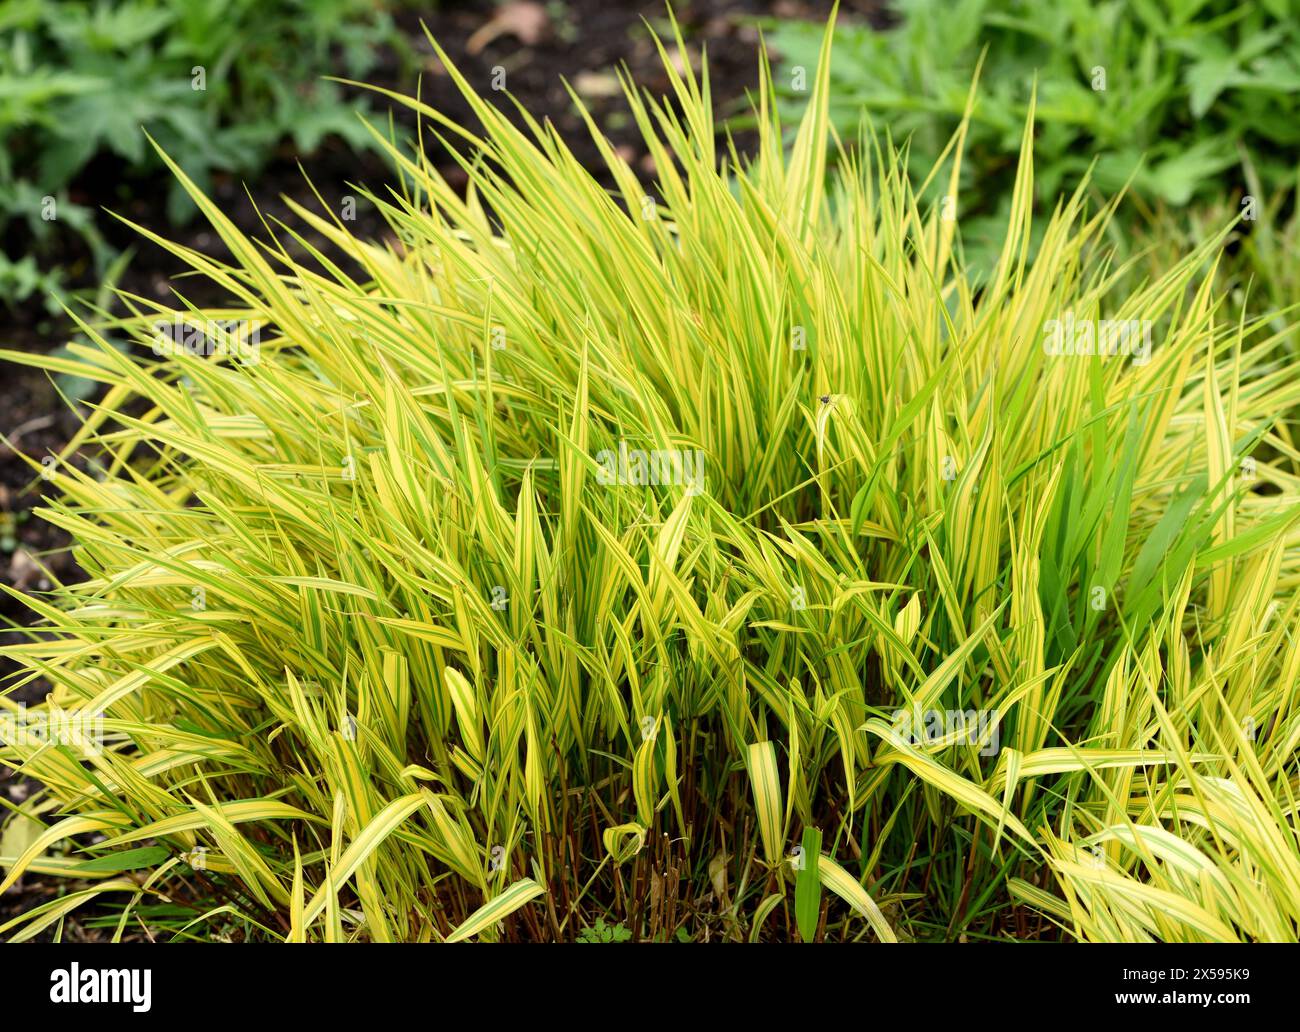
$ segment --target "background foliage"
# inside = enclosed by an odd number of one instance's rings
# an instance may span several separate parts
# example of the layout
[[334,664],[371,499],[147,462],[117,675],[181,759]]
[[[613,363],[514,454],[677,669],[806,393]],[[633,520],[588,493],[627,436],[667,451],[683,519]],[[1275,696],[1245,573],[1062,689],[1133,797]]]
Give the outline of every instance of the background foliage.
[[[963,188],[964,215],[1005,214],[1023,127],[1036,83],[1035,196],[1043,203],[1076,186],[1095,159],[1093,181],[1102,195],[1114,195],[1128,182],[1145,202],[1182,206],[1193,200],[1218,202],[1252,193],[1263,199],[1295,187],[1300,161],[1300,5],[1294,0],[1114,0],[1098,3],[1082,0],[899,0],[891,6],[899,22],[886,32],[843,21],[838,28],[832,74],[831,119],[846,139],[857,135],[864,113],[899,142],[910,140],[912,173],[927,174],[961,120],[972,79],[979,69],[979,93],[968,131]],[[771,23],[773,47],[783,56],[778,81],[788,110],[798,111],[808,96],[790,89],[796,68],[814,68],[822,26],[790,19]],[[966,221],[967,242],[996,239],[996,223]],[[1105,89],[1094,89],[1094,68],[1105,71]]]
[[[112,156],[111,173],[126,185],[163,169],[140,130],[144,128],[206,189],[217,171],[253,176],[285,140],[309,156],[325,136],[336,135],[361,148],[373,140],[355,115],[368,107],[321,78],[323,68],[345,76],[364,76],[372,67],[376,45],[403,46],[381,0],[43,0],[0,0],[0,231],[5,244],[0,259],[0,299],[11,304],[59,285],[61,256],[81,247],[102,274],[110,255],[95,222],[100,214],[70,201],[69,189],[97,158]],[[175,225],[190,219],[193,209],[173,180],[157,177],[167,184],[167,214]],[[57,220],[45,218],[44,197],[57,201]],[[193,89],[196,67],[204,69],[205,90]]]

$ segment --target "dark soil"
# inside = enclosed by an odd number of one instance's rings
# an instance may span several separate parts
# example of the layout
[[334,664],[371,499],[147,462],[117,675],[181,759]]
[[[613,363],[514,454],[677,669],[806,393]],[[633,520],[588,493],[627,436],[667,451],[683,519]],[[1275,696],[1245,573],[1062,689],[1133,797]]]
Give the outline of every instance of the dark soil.
[[[669,92],[669,81],[643,18],[663,34],[668,33],[662,2],[614,4],[598,0],[563,0],[544,4],[548,23],[540,38],[528,45],[506,32],[468,53],[467,42],[491,20],[497,5],[479,0],[399,13],[398,19],[420,58],[418,75],[405,72],[394,54],[372,76],[377,85],[413,95],[468,126],[474,123],[469,107],[434,54],[420,26],[421,18],[472,85],[490,97],[495,69],[505,68],[507,89],[540,121],[549,118],[585,165],[599,175],[600,157],[562,84],[565,78],[579,89],[598,123],[648,184],[655,173],[618,91],[610,91],[615,67],[626,64],[635,81],[657,96]],[[50,575],[66,582],[81,577],[64,534],[31,512],[41,504],[43,484],[27,462],[59,451],[75,434],[78,418],[61,399],[51,378],[33,368],[0,364],[0,429],[11,445],[0,442],[0,582],[25,593],[48,589]],[[680,0],[674,5],[689,59],[697,68],[705,50],[718,115],[737,114],[756,83],[759,22],[768,18],[826,19],[832,5],[828,0]],[[360,183],[379,191],[394,179],[385,161],[374,154],[356,155],[334,140],[312,155],[300,157],[286,148],[279,159],[248,184],[217,176],[212,196],[242,231],[265,239],[264,217],[293,221],[282,198],[290,195],[311,208],[317,204],[298,167],[299,159],[327,204],[336,205]],[[165,171],[152,180],[131,179],[117,160],[105,156],[92,164],[73,187],[72,200],[96,209],[108,208],[158,233],[215,257],[227,253],[215,233],[197,221],[177,229],[164,218]],[[170,297],[178,261],[105,214],[99,226],[113,246],[136,250],[120,285],[125,291],[162,301]],[[16,311],[0,311],[0,346],[34,352],[50,352],[68,341],[73,324],[49,316],[38,303]],[[0,923],[60,891],[58,883],[31,876],[0,900]],[[840,19],[882,21],[883,0],[842,2]],[[0,627],[32,622],[20,600],[0,595]],[[377,238],[387,232],[381,219],[358,200],[355,232]],[[0,768],[0,796],[19,803],[34,787]],[[177,287],[196,303],[221,303],[208,285],[189,278]],[[398,127],[413,135],[416,119],[407,109],[392,105]],[[12,698],[34,703],[45,688],[37,682],[19,689]],[[457,166],[443,153],[438,163],[451,182],[464,182]],[[15,666],[0,658],[0,690],[7,686]],[[64,938],[95,934],[69,925]],[[436,141],[426,141],[430,154],[439,155]],[[749,137],[735,136],[743,154]],[[68,256],[67,267],[76,268],[76,256]]]

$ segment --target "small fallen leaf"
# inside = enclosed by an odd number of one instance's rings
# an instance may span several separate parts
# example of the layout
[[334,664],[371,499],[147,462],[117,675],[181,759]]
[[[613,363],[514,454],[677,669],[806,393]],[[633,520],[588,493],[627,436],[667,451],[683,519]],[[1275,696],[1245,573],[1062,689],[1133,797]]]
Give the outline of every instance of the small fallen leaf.
[[494,16],[470,36],[465,47],[468,54],[476,55],[492,42],[503,35],[513,35],[527,47],[539,43],[549,26],[549,17],[543,5],[529,0],[512,0],[498,8]]
[[9,564],[7,576],[10,584],[19,591],[24,591],[41,576],[43,571],[40,566],[32,557],[26,548],[19,547],[14,552]]
[[573,78],[573,86],[577,93],[585,98],[601,98],[616,97],[623,92],[616,76],[607,72],[582,71]]
[[680,48],[674,46],[668,48],[666,52],[668,61],[676,72],[681,76],[685,77],[689,70],[699,71],[700,63],[697,54],[688,48],[684,55]]

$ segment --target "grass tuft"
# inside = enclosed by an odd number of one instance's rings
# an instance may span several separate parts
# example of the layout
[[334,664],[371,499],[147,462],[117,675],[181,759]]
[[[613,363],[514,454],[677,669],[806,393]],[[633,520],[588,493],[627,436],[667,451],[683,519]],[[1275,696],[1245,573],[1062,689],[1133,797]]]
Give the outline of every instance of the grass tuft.
[[[389,220],[392,242],[363,242],[328,212],[293,210],[332,246],[328,257],[279,222],[255,243],[171,165],[234,257],[225,263],[141,231],[230,294],[227,308],[172,310],[135,296],[125,325],[91,327],[66,360],[8,352],[3,357],[93,379],[108,389],[71,447],[102,450],[102,476],[61,460],[49,468],[59,492],[42,515],[72,535],[87,580],[27,598],[43,627],[2,652],[21,667],[10,688],[44,678],[53,692],[37,713],[102,718],[102,749],[12,733],[0,759],[44,786],[16,811],[37,824],[21,853],[4,856],[1,892],[30,870],[88,885],[0,927],[12,939],[34,936],[93,899],[156,935],[292,940],[569,940],[620,927],[639,940],[1052,938],[1296,940],[1300,921],[1300,852],[1296,836],[1298,464],[1288,418],[1300,397],[1300,366],[1278,324],[1232,316],[1212,274],[1227,225],[1153,273],[1107,260],[1113,206],[1091,213],[1081,191],[1058,202],[1031,256],[1031,124],[998,259],[986,277],[968,275],[952,209],[922,206],[899,157],[877,141],[827,174],[829,46],[824,44],[808,108],[786,152],[766,60],[756,97],[757,149],[751,160],[717,144],[706,75],[665,63],[673,95],[656,100],[627,83],[627,100],[659,172],[651,193],[592,125],[615,189],[606,191],[547,125],[514,126],[447,65],[482,124],[470,130],[404,97],[455,148],[470,188],[459,194],[429,161],[389,144],[398,185],[367,197]],[[1149,354],[1050,354],[1051,326],[1149,326]],[[158,346],[157,322],[221,323],[211,355]],[[934,177],[957,184],[964,126]],[[123,355],[100,335],[111,327],[143,345]]]

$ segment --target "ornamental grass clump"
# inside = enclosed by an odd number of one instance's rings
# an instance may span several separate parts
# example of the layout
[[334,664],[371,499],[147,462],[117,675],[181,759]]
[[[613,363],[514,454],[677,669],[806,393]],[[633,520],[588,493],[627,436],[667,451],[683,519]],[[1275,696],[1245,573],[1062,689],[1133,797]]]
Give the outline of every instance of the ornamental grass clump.
[[[717,144],[707,77],[664,61],[673,95],[656,100],[624,84],[659,177],[649,190],[591,124],[615,189],[605,189],[546,124],[514,125],[448,67],[483,125],[474,131],[406,99],[453,149],[470,185],[458,193],[426,158],[389,145],[400,187],[367,195],[393,228],[387,243],[360,241],[331,213],[291,206],[328,249],[277,223],[255,244],[172,166],[233,255],[225,262],[148,235],[231,296],[222,309],[168,308],[131,296],[132,320],[92,327],[68,358],[6,355],[106,385],[80,436],[44,471],[58,489],[43,515],[71,535],[87,579],[26,598],[43,627],[3,653],[53,690],[37,711],[0,697],[16,724],[0,757],[42,785],[12,819],[28,829],[0,889],[27,873],[70,878],[69,893],[0,927],[6,938],[29,938],[89,903],[120,933],[144,924],[154,936],[305,940],[673,940],[1060,938],[1107,940],[1296,939],[1300,920],[1300,852],[1296,836],[1298,461],[1289,418],[1300,398],[1300,364],[1280,329],[1226,313],[1211,274],[1222,231],[1151,278],[1109,264],[1102,246],[1114,207],[1090,213],[1081,192],[1059,199],[1030,261],[1031,133],[1027,128],[1001,257],[985,279],[967,276],[959,241],[961,130],[933,178],[952,201],[924,208],[897,155],[880,145],[841,160],[828,180],[828,48],[823,49],[807,111],[786,151],[763,61],[752,159]],[[100,718],[96,736],[22,735],[23,722],[48,713]],[[102,337],[130,331],[141,346],[124,355]],[[102,453],[97,475],[67,459],[85,449]],[[177,321],[209,342],[178,345]]]

